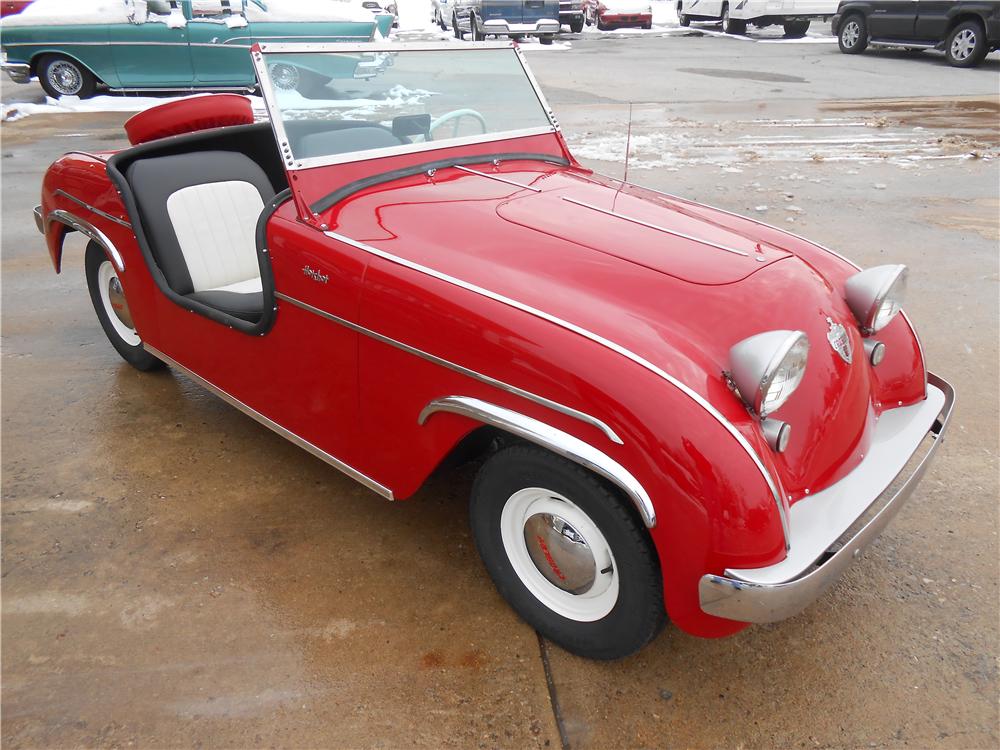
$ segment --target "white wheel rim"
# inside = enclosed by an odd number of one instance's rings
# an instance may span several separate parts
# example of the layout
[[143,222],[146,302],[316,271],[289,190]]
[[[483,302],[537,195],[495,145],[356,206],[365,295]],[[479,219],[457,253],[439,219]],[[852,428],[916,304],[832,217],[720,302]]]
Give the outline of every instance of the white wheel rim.
[[951,47],[951,51],[954,58],[960,60],[965,60],[972,54],[976,46],[976,39],[975,32],[971,29],[964,29],[954,37]]
[[110,261],[105,260],[100,266],[98,272],[98,283],[102,302],[107,316],[118,336],[129,346],[138,346],[142,341],[131,324],[131,316],[121,289],[121,284],[114,267]]
[[83,77],[78,67],[65,60],[60,60],[50,65],[47,70],[47,77],[50,85],[62,95],[70,96],[78,94],[83,86]]
[[[543,488],[532,487],[519,490],[508,499],[501,514],[501,536],[505,551],[516,575],[531,594],[550,610],[568,619],[581,622],[597,621],[608,615],[617,603],[619,591],[619,574],[610,546],[598,527],[582,509],[560,494]],[[585,579],[592,575],[593,582],[578,594],[555,585],[549,578],[557,576],[566,580],[558,566],[555,557],[560,551],[552,549],[541,540],[533,550],[537,557],[544,557],[551,566],[547,577],[532,558],[526,539],[526,529],[534,529],[542,517],[555,519],[565,525],[562,533],[586,550],[574,560],[580,564],[574,572],[567,571],[568,576],[579,576],[586,567]]]

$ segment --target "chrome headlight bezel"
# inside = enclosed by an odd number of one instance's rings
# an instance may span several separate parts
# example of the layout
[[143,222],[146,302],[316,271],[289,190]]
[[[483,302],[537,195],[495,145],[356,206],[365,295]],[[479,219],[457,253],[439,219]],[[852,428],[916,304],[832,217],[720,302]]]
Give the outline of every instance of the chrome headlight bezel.
[[907,266],[900,264],[892,264],[873,267],[856,273],[845,281],[845,299],[857,320],[862,333],[869,335],[876,333],[886,327],[900,312],[905,295],[908,272]]
[[[742,340],[730,349],[731,377],[740,396],[753,413],[762,419],[784,405],[803,380],[808,360],[809,340],[805,333],[801,331],[776,330],[755,335]],[[776,388],[781,390],[776,394],[772,393]]]

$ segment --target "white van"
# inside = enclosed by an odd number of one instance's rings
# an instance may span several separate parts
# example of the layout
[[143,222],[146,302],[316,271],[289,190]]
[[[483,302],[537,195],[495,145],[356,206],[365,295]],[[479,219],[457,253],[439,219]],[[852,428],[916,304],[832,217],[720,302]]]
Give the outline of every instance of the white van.
[[689,26],[692,21],[721,21],[724,32],[732,34],[744,34],[748,23],[760,28],[772,25],[784,26],[785,36],[789,38],[798,38],[805,35],[812,19],[829,20],[835,15],[839,4],[838,0],[677,0],[677,12],[681,26]]

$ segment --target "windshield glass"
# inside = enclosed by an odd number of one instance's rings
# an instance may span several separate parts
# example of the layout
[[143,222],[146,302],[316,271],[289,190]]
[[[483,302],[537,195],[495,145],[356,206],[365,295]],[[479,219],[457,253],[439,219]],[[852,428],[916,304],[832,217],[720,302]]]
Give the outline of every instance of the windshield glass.
[[512,47],[354,52],[288,52],[287,48],[269,53],[265,47],[257,66],[268,84],[263,87],[287,164],[306,167],[372,157],[554,131],[553,126],[517,53]]

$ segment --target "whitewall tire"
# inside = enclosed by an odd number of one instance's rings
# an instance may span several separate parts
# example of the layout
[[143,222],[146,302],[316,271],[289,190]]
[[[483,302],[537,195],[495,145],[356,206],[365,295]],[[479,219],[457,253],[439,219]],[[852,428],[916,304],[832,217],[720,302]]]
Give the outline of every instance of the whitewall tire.
[[651,540],[637,513],[603,480],[570,461],[531,444],[515,444],[499,450],[484,463],[477,476],[470,501],[470,521],[477,548],[499,592],[518,613],[542,635],[571,652],[588,658],[615,659],[634,653],[654,638],[666,622],[660,564]]

